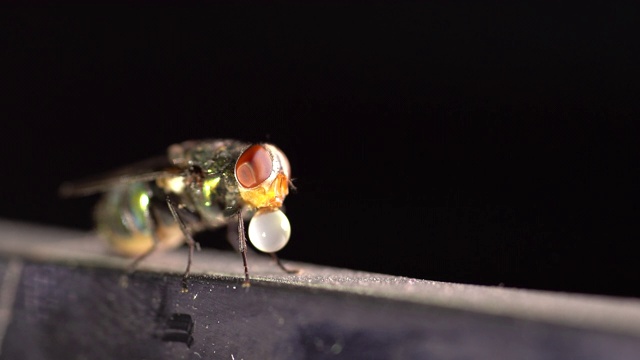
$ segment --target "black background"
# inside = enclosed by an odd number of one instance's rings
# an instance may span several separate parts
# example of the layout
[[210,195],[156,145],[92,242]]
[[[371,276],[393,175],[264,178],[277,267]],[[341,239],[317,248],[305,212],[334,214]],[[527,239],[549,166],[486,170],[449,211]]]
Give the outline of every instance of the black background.
[[[3,8],[0,12],[0,75],[2,131],[2,194],[0,217],[90,230],[91,208],[97,197],[60,200],[56,188],[62,181],[80,178],[163,153],[169,144],[189,139],[225,137],[275,143],[289,156],[297,189],[285,202],[293,230],[291,242],[280,254],[285,259],[440,281],[635,297],[640,296],[636,243],[639,239],[638,146],[639,74],[638,9],[618,2],[564,7],[547,4],[439,1],[420,3],[310,3],[306,5],[250,3],[204,7],[194,3],[181,7],[124,6]],[[227,248],[221,232],[199,237],[205,246]]]

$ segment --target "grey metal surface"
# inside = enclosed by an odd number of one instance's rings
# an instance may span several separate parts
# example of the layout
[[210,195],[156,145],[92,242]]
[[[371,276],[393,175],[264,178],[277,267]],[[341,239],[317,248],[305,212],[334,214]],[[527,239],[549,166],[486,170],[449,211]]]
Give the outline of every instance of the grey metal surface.
[[2,349],[1,359],[139,358],[168,359],[182,358],[243,359],[563,359],[640,359],[640,300],[467,285],[389,276],[301,263],[291,264],[304,270],[300,275],[284,275],[268,258],[253,256],[249,258],[253,284],[248,288],[242,288],[243,270],[239,256],[233,253],[208,250],[196,254],[189,293],[180,293],[180,276],[186,261],[186,251],[154,254],[141,265],[140,271],[129,277],[128,286],[123,287],[120,280],[128,261],[109,254],[101,241],[91,234],[0,220],[0,311],[7,311]]

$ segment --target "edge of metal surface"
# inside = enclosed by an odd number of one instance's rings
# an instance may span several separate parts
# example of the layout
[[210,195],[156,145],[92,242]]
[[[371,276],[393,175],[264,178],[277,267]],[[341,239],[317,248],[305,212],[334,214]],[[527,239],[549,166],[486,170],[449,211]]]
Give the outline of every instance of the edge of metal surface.
[[[301,273],[294,275],[284,274],[273,264],[270,258],[253,253],[249,255],[251,279],[255,282],[335,291],[404,302],[462,310],[491,315],[530,320],[580,328],[595,329],[640,337],[640,299],[532,290],[493,286],[471,285],[394,276],[347,269],[334,268],[299,262],[286,261],[290,266],[301,268]],[[0,256],[44,262],[62,262],[69,265],[90,265],[124,269],[130,263],[130,259],[121,258],[109,253],[104,243],[92,233],[0,218]],[[192,270],[193,275],[232,278],[241,282],[243,278],[243,267],[239,256],[231,251],[219,251],[206,249],[195,254]],[[139,270],[161,273],[182,274],[186,263],[186,248],[171,252],[156,252],[140,264]]]

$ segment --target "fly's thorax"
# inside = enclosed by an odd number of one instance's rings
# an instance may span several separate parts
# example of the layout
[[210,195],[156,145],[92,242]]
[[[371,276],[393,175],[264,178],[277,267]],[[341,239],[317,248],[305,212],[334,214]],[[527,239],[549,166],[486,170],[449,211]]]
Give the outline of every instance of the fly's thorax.
[[98,233],[108,241],[114,252],[126,256],[134,256],[142,254],[153,245],[153,237],[152,228],[159,241],[158,248],[163,249],[178,247],[183,241],[183,236],[178,225],[169,214],[156,204],[157,199],[154,192],[148,183],[134,183],[121,186],[117,186],[106,192],[96,206],[94,212],[94,217]]
[[225,214],[232,213],[242,206],[242,200],[239,194],[237,181],[234,176],[234,166],[239,156],[250,145],[241,141],[226,139],[212,139],[208,140],[188,141],[172,145],[168,149],[168,155],[170,162],[188,172],[193,168],[196,172],[192,178],[183,179],[192,202],[203,215],[210,220],[217,218],[220,211]]
[[250,145],[241,141],[226,139],[213,139],[211,140],[187,141],[169,146],[167,153],[169,161],[174,165],[180,168],[185,169],[192,167],[197,167],[201,169],[204,174],[213,175],[219,175],[229,171],[233,172],[233,165],[242,151]]
[[209,228],[216,228],[227,224],[231,216],[244,206],[242,199],[239,194],[236,182],[228,176],[206,176],[202,180],[200,184],[189,187],[186,194],[189,198],[190,203],[194,206],[194,210],[200,215],[203,226]]
[[191,224],[194,229],[216,228],[227,224],[228,218],[244,205],[238,191],[237,183],[227,172],[220,175],[211,175],[199,171],[195,173],[184,172],[186,175],[161,177],[157,179],[155,185],[165,193],[175,197],[174,202],[179,204],[180,208],[198,217],[197,223]]

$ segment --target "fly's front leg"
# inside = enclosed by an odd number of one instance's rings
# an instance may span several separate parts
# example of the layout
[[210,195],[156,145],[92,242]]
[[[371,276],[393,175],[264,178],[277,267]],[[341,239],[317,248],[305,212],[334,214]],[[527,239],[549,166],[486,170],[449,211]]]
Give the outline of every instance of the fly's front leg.
[[238,250],[242,255],[244,267],[245,279],[242,286],[245,287],[249,287],[250,285],[249,275],[247,261],[247,247],[245,231],[244,227],[244,223],[242,215],[241,210],[238,210],[237,214],[238,222]]
[[181,217],[179,215],[175,206],[169,196],[167,196],[166,201],[169,209],[172,215],[175,220],[179,225],[187,243],[189,247],[189,252],[187,266],[182,278],[182,292],[188,292],[187,279],[190,274],[190,270],[194,251],[195,247],[199,249],[199,245],[193,238],[188,228]]
[[289,268],[284,265],[281,260],[276,254],[277,253],[269,253],[273,260],[275,261],[279,268],[289,274],[296,274],[300,272],[300,270],[299,269],[295,269]]

